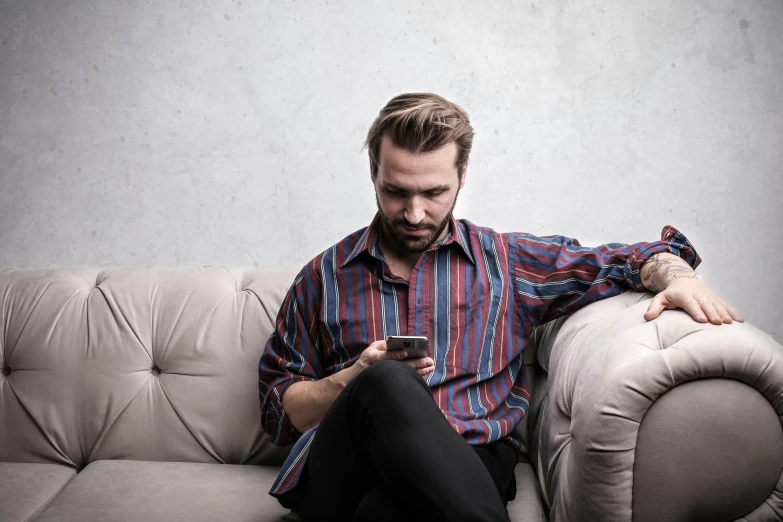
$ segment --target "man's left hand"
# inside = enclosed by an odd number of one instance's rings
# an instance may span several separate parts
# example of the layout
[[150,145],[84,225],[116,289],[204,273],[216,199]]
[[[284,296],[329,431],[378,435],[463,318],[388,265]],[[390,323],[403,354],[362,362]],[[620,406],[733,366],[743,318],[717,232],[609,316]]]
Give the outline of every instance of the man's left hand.
[[697,322],[704,323],[708,321],[713,324],[718,325],[725,323],[729,324],[734,320],[744,323],[744,318],[731,306],[714,293],[701,279],[689,278],[673,279],[666,289],[655,295],[644,317],[648,321],[657,318],[664,309],[676,309],[681,308],[691,315]]

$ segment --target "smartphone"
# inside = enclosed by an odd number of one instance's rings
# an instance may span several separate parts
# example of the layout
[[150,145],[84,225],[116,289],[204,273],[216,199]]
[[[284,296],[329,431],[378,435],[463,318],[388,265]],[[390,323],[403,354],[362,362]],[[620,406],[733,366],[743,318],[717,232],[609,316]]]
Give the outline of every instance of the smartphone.
[[386,346],[388,351],[403,350],[407,351],[407,358],[411,358],[426,357],[428,354],[428,338],[425,336],[388,336]]

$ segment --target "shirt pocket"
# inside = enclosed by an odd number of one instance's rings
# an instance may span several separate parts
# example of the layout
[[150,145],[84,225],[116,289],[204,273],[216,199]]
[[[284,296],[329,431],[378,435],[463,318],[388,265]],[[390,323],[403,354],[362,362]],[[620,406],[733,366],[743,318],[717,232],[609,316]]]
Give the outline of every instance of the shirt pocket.
[[[494,375],[505,369],[515,354],[507,353],[512,346],[518,344],[508,337],[519,325],[509,317],[506,299],[486,295],[481,298],[469,301],[464,304],[460,303],[455,309],[449,325],[449,349],[443,356],[443,365],[451,374],[473,374],[482,378]],[[510,320],[515,324],[509,325]]]
[[[481,349],[486,346],[486,322],[483,318],[484,299],[475,299],[470,301],[460,303],[452,309],[449,320],[447,336],[444,340],[442,333],[438,338],[439,342],[432,348],[433,354],[450,375],[478,374],[489,373],[487,354]],[[449,347],[444,350],[445,345]]]

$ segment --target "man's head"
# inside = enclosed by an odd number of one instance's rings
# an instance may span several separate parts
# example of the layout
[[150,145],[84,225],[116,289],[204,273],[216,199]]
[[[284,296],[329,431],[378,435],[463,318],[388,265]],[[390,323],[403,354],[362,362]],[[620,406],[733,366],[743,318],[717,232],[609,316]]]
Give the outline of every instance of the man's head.
[[369,149],[371,179],[375,187],[377,204],[384,226],[400,255],[421,254],[445,233],[460,189],[464,186],[470,150],[474,133],[466,112],[458,106],[434,94],[416,93],[396,96],[382,109],[370,129],[365,144]]

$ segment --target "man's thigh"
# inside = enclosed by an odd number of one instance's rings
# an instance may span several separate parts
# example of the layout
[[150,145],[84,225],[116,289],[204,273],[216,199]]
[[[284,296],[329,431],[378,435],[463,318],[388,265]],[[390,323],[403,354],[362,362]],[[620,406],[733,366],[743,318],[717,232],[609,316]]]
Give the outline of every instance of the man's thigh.
[[498,452],[476,451],[453,429],[433,400],[429,388],[414,370],[400,362],[388,361],[363,370],[342,392],[324,417],[316,433],[302,474],[298,512],[306,519],[333,520],[349,520],[364,497],[375,487],[390,487],[400,499],[416,498],[431,512],[440,514],[445,504],[457,512],[463,511],[456,502],[471,502],[463,509],[477,509],[495,514],[493,519],[500,519],[505,496],[496,492],[496,483],[507,485],[506,474],[500,473],[497,481],[494,476],[503,467],[498,465]]
[[[353,522],[394,522],[404,520],[416,520],[418,515],[413,506],[397,495],[393,487],[384,484],[375,486],[366,493],[356,509]],[[491,475],[499,494],[503,500],[504,506],[509,501],[514,499],[516,492],[516,482],[514,476],[514,471],[517,460],[516,450],[511,444],[503,441],[485,446],[472,446],[474,450]]]
[[[401,408],[407,410],[416,410],[419,415],[427,400],[431,410],[442,416],[434,402],[430,391],[419,375],[406,364],[396,361],[379,363],[363,371],[340,393],[323,418],[313,438],[296,492],[292,495],[299,507],[294,509],[307,520],[312,518],[310,511],[316,507],[319,520],[336,520],[349,519],[358,504],[371,488],[381,482],[376,463],[368,449],[368,441],[386,426],[399,423],[397,411]],[[387,408],[376,407],[373,415],[367,406],[368,402],[386,404]]]

